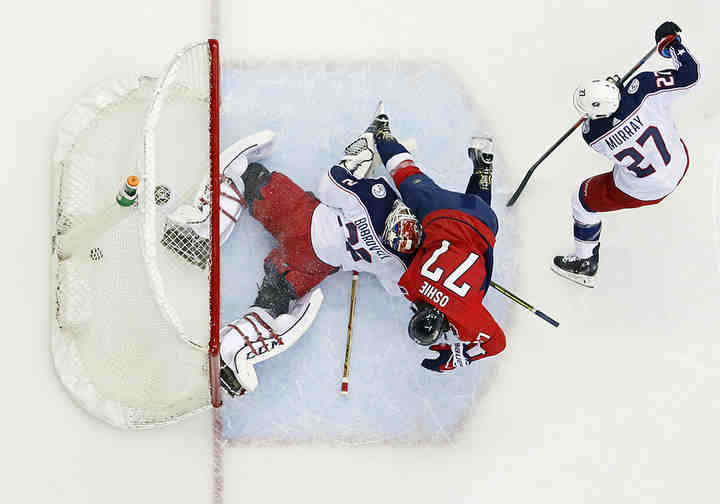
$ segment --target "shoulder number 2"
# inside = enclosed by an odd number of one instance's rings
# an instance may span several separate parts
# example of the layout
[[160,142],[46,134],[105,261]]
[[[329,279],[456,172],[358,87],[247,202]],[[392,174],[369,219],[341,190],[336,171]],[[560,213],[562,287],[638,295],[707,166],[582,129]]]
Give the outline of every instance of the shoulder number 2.
[[[465,297],[471,288],[470,284],[464,282],[459,285],[456,283],[464,273],[468,271],[478,259],[478,255],[474,253],[470,253],[462,263],[449,274],[442,284],[447,289],[461,297]],[[435,250],[431,256],[423,265],[421,269],[421,275],[435,282],[439,281],[445,272],[445,269],[439,267],[431,268],[441,255],[448,251],[451,245],[449,241],[443,240],[441,246]]]
[[661,71],[654,72],[656,79],[656,86],[659,88],[670,87],[675,84],[674,78],[671,71],[667,70]]

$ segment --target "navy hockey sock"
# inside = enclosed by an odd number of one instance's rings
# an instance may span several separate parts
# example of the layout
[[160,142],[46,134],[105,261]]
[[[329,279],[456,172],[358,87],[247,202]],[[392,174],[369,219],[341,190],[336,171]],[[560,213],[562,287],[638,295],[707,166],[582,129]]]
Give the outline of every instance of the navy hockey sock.
[[601,232],[601,223],[589,225],[574,221],[573,233],[576,243],[577,257],[586,258],[592,256],[592,251],[599,241]]
[[481,174],[473,174],[470,179],[466,188],[465,193],[479,196],[487,205],[491,206],[491,185],[486,189],[480,188],[480,182]]
[[387,161],[397,154],[407,153],[409,158],[412,157],[406,148],[396,140],[394,139],[376,139],[376,147],[384,165],[386,165]]

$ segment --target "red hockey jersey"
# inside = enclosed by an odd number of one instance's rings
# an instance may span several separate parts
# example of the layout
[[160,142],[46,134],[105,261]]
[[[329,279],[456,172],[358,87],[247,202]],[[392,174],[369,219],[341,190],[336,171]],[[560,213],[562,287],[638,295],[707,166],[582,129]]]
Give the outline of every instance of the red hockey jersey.
[[459,339],[469,342],[480,340],[486,356],[494,355],[505,349],[505,334],[482,303],[486,290],[486,272],[484,254],[495,242],[495,235],[481,220],[462,211],[446,209],[432,212],[426,216],[422,223],[425,238],[410,266],[398,283],[410,301],[426,301],[441,310],[457,330]]

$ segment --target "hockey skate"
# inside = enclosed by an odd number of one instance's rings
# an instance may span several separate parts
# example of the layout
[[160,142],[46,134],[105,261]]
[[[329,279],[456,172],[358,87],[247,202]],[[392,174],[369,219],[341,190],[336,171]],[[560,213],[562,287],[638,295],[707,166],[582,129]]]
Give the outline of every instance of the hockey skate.
[[468,151],[468,155],[473,163],[474,170],[474,174],[479,176],[478,184],[481,190],[490,190],[492,183],[492,177],[494,156],[493,149],[493,141],[491,137],[487,135],[480,135],[482,136],[472,137]]
[[383,101],[380,101],[375,112],[375,116],[373,120],[366,130],[366,133],[371,133],[376,140],[395,140],[390,130],[389,123],[389,118],[385,113]]
[[225,363],[220,355],[220,372],[219,381],[224,390],[232,397],[238,397],[243,395],[248,391],[237,379],[231,368]]
[[565,256],[556,256],[551,267],[552,271],[565,278],[584,286],[591,288],[595,286],[596,275],[599,263],[599,243],[593,250],[592,256],[588,258],[580,258],[573,254]]

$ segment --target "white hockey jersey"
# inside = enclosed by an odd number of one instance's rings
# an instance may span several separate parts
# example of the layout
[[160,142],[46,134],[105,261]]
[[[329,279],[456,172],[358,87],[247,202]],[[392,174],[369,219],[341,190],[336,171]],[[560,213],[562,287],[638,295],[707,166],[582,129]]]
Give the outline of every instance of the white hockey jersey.
[[375,275],[388,293],[399,297],[402,293],[397,283],[412,259],[413,254],[400,254],[386,246],[381,239],[386,219],[392,208],[393,203],[399,196],[386,180],[381,178],[367,179],[357,179],[342,167],[333,166],[321,181],[316,195],[322,204],[318,205],[313,214],[311,224],[311,238],[314,251],[318,258],[330,265],[340,267],[345,270],[363,271]]
[[689,164],[688,152],[669,113],[669,107],[673,99],[695,85],[699,79],[698,66],[695,60],[681,43],[676,41],[671,45],[670,49],[676,69],[640,73],[628,83],[622,91],[619,109],[611,117],[585,121],[583,128],[583,137],[592,148],[614,162],[613,175],[615,185],[623,192],[637,199],[648,201],[662,198],[672,192],[683,176]]

